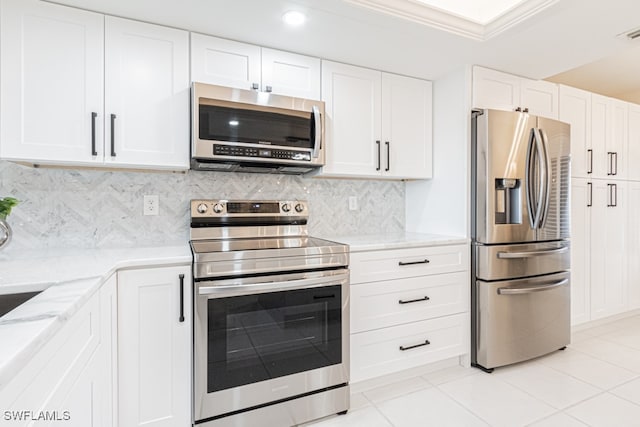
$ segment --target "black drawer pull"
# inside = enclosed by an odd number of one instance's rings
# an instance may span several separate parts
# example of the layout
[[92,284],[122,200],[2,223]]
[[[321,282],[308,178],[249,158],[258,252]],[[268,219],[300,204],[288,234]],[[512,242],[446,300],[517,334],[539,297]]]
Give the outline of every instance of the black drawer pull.
[[427,259],[423,259],[425,260],[410,262],[401,262],[403,261],[398,262],[399,267],[400,266],[404,266],[422,264],[428,264],[430,261]]
[[184,314],[184,274],[179,274],[180,286],[180,293],[179,298],[180,296],[180,313],[179,322],[184,322],[185,319]]
[[427,296],[425,296],[422,298],[410,300],[399,300],[398,303],[401,304],[406,304],[418,302],[423,301],[428,301],[431,299]]
[[429,340],[425,340],[424,343],[422,343],[410,346],[404,347],[405,346],[401,346],[398,348],[402,351],[404,351],[420,347],[425,346],[430,344],[430,342]]

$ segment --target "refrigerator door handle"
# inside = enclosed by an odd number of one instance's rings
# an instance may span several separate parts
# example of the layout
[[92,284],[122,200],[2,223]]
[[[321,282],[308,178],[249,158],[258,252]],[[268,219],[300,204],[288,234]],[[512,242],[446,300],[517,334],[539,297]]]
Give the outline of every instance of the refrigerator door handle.
[[532,128],[530,132],[525,162],[525,195],[527,203],[527,208],[530,226],[534,230],[538,224],[536,222],[537,212],[536,206],[534,205],[533,194],[535,190],[534,184],[534,180],[532,175],[534,171],[533,164],[534,159],[533,157],[535,137],[535,129]]
[[527,175],[529,182],[529,202],[532,206],[534,202],[531,199],[533,191],[535,187],[533,183],[533,174],[536,172],[532,166],[537,158],[540,171],[538,174],[537,192],[535,204],[535,215],[531,224],[532,229],[537,229],[541,227],[542,217],[544,210],[544,205],[547,194],[547,161],[541,134],[538,128],[532,128],[532,139],[530,139],[530,144],[535,143],[535,160],[532,154],[534,150],[528,150],[528,154],[529,158],[527,164],[529,168]]
[[562,279],[562,280],[545,284],[528,287],[508,288],[510,287],[498,288],[496,292],[500,295],[517,295],[526,294],[551,290],[566,285],[569,281],[569,279]]
[[515,259],[528,258],[542,256],[560,254],[565,253],[569,251],[569,247],[555,248],[557,249],[535,251],[513,252],[505,252],[501,251],[497,253],[497,258],[502,259]]
[[542,150],[540,153],[541,162],[544,166],[541,175],[541,181],[543,181],[544,187],[544,196],[543,194],[544,203],[540,209],[540,220],[537,228],[542,228],[546,225],[547,213],[549,209],[550,199],[551,170],[548,149],[548,139],[546,134],[543,129],[538,129],[539,131],[540,141]]

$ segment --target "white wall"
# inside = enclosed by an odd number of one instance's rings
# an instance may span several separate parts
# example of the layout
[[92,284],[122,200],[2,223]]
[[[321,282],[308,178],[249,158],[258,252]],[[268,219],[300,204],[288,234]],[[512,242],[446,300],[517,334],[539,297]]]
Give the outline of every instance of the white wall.
[[434,176],[433,180],[406,182],[406,231],[462,236],[469,237],[469,183],[470,157],[469,151],[470,137],[469,133],[471,102],[471,67],[465,67],[435,81],[433,87],[433,142]]

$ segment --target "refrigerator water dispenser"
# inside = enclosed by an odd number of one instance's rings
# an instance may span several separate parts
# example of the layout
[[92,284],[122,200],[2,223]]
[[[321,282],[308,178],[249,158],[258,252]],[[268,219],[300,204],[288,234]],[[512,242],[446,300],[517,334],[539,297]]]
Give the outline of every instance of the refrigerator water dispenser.
[[497,178],[495,181],[495,224],[522,224],[521,199],[521,179]]

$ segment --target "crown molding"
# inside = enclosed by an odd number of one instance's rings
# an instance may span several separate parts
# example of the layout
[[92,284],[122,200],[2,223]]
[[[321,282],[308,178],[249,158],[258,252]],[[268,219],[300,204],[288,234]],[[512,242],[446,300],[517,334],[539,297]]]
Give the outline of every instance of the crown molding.
[[531,0],[525,1],[515,6],[485,25],[438,8],[432,7],[415,0],[344,0],[347,2],[396,17],[432,27],[475,40],[480,41],[487,40],[531,17],[554,4],[560,0]]

